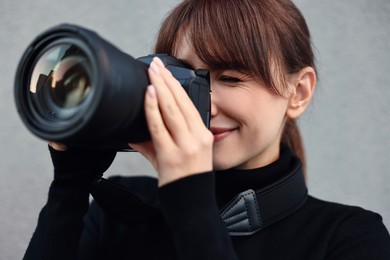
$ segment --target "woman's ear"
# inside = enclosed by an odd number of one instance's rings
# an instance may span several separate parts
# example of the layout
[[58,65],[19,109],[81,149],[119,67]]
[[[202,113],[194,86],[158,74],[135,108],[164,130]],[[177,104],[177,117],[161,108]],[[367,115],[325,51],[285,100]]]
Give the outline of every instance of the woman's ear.
[[294,75],[290,81],[289,101],[286,113],[286,117],[293,119],[297,118],[303,113],[310,103],[315,89],[316,81],[316,73],[313,67],[305,67],[299,71],[296,75]]

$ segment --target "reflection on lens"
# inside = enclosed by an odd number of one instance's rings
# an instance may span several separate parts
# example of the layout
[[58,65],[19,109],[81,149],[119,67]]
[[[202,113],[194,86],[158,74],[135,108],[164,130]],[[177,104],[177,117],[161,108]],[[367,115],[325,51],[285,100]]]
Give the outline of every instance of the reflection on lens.
[[58,68],[52,75],[50,91],[51,96],[54,102],[59,106],[65,108],[70,108],[75,107],[81,103],[88,94],[90,90],[90,86],[89,77],[86,70],[84,65],[85,59],[78,57],[70,57],[66,58],[60,62]]
[[64,44],[55,46],[44,52],[35,65],[31,78],[30,85],[30,94],[34,96],[34,100],[35,106],[41,110],[46,110],[54,104],[60,108],[65,109],[74,108],[82,103],[91,91],[91,85],[88,60],[86,56],[77,46],[69,44]]

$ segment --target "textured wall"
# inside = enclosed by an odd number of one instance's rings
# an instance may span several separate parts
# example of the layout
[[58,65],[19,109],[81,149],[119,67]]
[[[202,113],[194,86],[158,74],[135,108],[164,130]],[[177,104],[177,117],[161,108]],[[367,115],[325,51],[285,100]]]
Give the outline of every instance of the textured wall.
[[[308,183],[311,194],[324,199],[358,205],[381,213],[387,226],[390,227],[389,185],[390,181],[389,133],[390,63],[390,2],[386,0],[356,0],[352,2],[345,0],[295,0],[307,19],[316,49],[320,79],[313,105],[300,121],[307,151],[309,175]],[[52,177],[52,170],[45,143],[31,135],[22,124],[16,113],[13,101],[13,79],[18,60],[26,47],[37,34],[51,26],[64,22],[76,23],[93,29],[123,50],[137,57],[149,53],[160,21],[177,0],[122,0],[68,1],[52,0],[21,1],[0,0],[0,171],[1,175],[0,188],[0,250],[3,259],[21,259],[35,226],[38,214],[46,199],[47,190]],[[152,170],[138,154],[121,153],[107,175],[130,173],[153,174]]]

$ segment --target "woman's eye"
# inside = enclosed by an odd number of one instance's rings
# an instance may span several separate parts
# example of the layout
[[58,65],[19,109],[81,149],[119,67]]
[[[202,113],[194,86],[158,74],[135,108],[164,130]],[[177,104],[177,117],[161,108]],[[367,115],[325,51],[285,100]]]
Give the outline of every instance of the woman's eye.
[[241,82],[241,79],[240,79],[236,77],[225,76],[221,76],[220,79],[222,81],[230,83],[237,83]]

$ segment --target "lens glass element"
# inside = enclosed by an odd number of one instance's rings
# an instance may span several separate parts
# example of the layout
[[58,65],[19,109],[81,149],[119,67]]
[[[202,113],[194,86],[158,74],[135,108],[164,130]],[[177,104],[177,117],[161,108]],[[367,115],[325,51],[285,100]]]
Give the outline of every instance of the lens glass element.
[[91,76],[89,60],[85,54],[80,48],[73,44],[57,44],[45,50],[38,59],[34,66],[31,76],[29,91],[34,100],[35,107],[42,112],[50,110],[53,112],[61,110],[62,117],[68,117],[70,114],[65,111],[68,109],[73,110],[79,106],[88,96],[91,90]]

